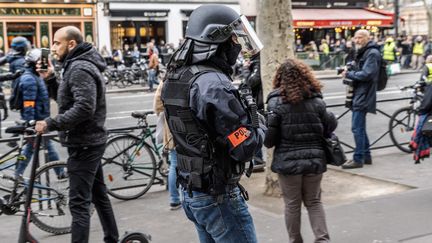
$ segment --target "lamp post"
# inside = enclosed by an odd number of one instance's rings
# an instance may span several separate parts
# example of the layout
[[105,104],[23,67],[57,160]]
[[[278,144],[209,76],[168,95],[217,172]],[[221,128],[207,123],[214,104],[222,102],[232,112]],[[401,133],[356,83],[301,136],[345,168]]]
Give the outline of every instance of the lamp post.
[[398,36],[399,24],[399,0],[394,0],[394,24],[395,34],[395,38],[399,37]]

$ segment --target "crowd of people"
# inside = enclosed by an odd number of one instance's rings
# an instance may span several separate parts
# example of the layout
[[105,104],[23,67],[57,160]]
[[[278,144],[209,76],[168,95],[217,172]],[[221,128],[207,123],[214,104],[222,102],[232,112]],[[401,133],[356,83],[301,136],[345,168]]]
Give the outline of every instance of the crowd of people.
[[[392,36],[384,37],[379,37],[371,35],[369,38],[377,44],[384,59],[388,63],[399,63],[401,68],[418,70],[423,67],[426,57],[432,54],[432,37],[429,39],[423,36],[410,36],[404,35],[394,38]],[[295,51],[298,57],[303,52],[307,55],[304,59],[310,59],[318,61],[322,69],[342,66],[355,59],[355,46],[353,38],[345,39],[336,39],[330,38],[327,34],[326,38],[316,41],[310,41],[307,43],[303,43],[301,39],[297,39],[295,43]]]

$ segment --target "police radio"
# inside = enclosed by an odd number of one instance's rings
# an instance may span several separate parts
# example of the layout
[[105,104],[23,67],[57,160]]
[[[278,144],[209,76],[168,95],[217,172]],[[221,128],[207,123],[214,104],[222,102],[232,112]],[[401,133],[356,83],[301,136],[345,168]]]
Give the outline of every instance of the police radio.
[[257,128],[259,128],[258,107],[252,95],[252,93],[251,89],[248,84],[242,83],[239,87],[239,91],[241,100],[247,108],[251,119],[252,125],[252,127]]

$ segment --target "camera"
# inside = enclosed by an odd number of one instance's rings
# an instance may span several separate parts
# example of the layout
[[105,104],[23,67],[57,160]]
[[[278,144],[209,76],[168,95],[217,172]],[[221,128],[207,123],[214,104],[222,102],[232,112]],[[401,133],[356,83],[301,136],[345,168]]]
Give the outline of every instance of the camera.
[[[353,80],[350,79],[346,77],[343,80],[343,84],[347,85],[346,90],[346,94],[345,107],[350,108],[352,107],[353,91]],[[348,71],[349,71],[353,70],[355,66],[355,62],[353,61],[347,63],[345,68],[337,68],[337,70],[338,74],[342,73],[345,69]]]
[[252,93],[251,89],[248,84],[242,83],[239,87],[239,91],[241,100],[246,107],[247,107],[252,123],[252,127],[258,128],[259,126],[259,120],[257,111],[258,109],[257,105],[252,95]]
[[48,68],[48,61],[50,50],[46,48],[41,48],[41,65],[40,69],[43,70],[47,70]]

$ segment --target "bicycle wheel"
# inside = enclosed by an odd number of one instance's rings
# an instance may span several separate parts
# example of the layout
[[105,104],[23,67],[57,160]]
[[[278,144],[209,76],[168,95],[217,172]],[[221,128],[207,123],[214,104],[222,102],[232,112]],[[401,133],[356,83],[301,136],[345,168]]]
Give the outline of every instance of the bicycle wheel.
[[155,158],[152,151],[146,143],[140,148],[141,139],[132,135],[126,134],[114,137],[108,141],[103,158],[103,166],[105,181],[110,195],[118,199],[127,200],[135,199],[141,196],[147,192],[153,184],[157,171]]
[[72,217],[69,208],[69,179],[58,179],[54,170],[62,170],[66,173],[67,167],[66,162],[57,161],[48,163],[39,168],[36,172],[33,196],[32,199],[32,222],[39,228],[44,231],[55,234],[65,234],[71,232],[71,227]]
[[409,106],[405,107],[399,109],[395,111],[390,120],[389,125],[390,138],[395,146],[402,151],[408,153],[412,152],[409,146],[410,139],[415,128],[416,116],[416,112]]
[[149,241],[149,237],[141,233],[137,232],[130,233],[126,232],[124,236],[119,241],[119,243],[148,243]]

